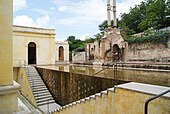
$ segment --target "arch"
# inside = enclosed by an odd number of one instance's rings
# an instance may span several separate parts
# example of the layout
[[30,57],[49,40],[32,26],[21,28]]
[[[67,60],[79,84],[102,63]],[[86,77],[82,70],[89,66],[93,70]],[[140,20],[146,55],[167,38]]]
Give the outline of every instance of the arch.
[[101,39],[98,43],[98,53],[100,57],[100,49]]
[[116,44],[114,44],[113,47],[113,62],[116,62],[120,60],[120,49],[118,45]]
[[64,61],[64,50],[63,46],[60,46],[59,49],[59,61]]
[[30,42],[28,45],[28,64],[36,64],[36,44],[34,42]]

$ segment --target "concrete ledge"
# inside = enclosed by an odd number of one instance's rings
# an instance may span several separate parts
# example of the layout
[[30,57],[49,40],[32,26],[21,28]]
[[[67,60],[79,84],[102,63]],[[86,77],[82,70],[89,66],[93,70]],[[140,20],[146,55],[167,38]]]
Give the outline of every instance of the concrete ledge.
[[[117,88],[119,88],[129,90],[138,92],[143,93],[145,93],[151,95],[156,95],[161,93],[170,89],[170,87],[160,86],[155,85],[145,84],[139,83],[131,82],[129,83],[124,84],[120,85],[114,87]],[[170,98],[170,93],[168,93],[163,96],[169,98]]]
[[13,85],[4,86],[0,86],[0,95],[11,93],[15,93],[18,92],[19,88],[20,90],[20,85],[14,81],[13,80]]
[[13,32],[19,32],[32,33],[42,34],[51,35],[55,35],[55,29],[48,29],[35,27],[31,27],[21,26],[13,25]]

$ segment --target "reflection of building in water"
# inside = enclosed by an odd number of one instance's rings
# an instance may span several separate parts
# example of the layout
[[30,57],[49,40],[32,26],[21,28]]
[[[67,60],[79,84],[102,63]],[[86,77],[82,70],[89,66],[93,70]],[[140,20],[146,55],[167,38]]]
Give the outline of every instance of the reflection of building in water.
[[17,66],[25,64],[35,64],[39,65],[48,64],[55,64],[55,61],[69,61],[69,49],[68,42],[55,42],[55,30],[53,29],[48,29],[31,27],[17,26],[13,26],[13,52],[14,66]]

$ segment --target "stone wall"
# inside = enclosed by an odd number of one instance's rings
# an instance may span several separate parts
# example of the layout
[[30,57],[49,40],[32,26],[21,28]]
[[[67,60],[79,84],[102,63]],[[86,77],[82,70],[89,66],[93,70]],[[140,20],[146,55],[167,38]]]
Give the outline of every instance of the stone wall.
[[42,77],[49,89],[58,104],[65,105],[67,104],[78,100],[94,94],[103,91],[101,90],[106,90],[107,88],[112,87],[116,84],[119,83],[123,83],[123,81],[115,81],[114,79],[110,79],[101,77],[94,77],[86,75],[79,74],[73,73],[64,72],[60,71],[45,69],[41,68],[37,68],[37,69],[39,73]]
[[162,44],[145,43],[141,44],[133,44],[129,45],[128,58],[128,60],[132,61],[136,61],[134,60],[139,61],[163,61],[168,62],[166,61],[170,60],[170,40],[167,44],[167,46]]
[[74,52],[72,55],[72,62],[75,63],[84,63],[86,61],[86,57],[85,52]]

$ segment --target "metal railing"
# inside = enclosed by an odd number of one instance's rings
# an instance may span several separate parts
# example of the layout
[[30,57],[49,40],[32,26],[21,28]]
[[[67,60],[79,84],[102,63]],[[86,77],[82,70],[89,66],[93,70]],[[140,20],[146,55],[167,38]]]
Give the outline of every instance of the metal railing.
[[157,95],[150,98],[146,100],[144,110],[145,114],[148,114],[148,107],[149,103],[157,98],[162,96],[170,92],[170,88],[169,90],[163,92]]
[[112,65],[114,68],[114,79],[118,78],[117,77],[117,73],[118,75],[117,70],[117,62],[112,62],[112,63],[103,69],[93,74],[92,75],[92,76],[96,75],[105,70],[110,68]]

